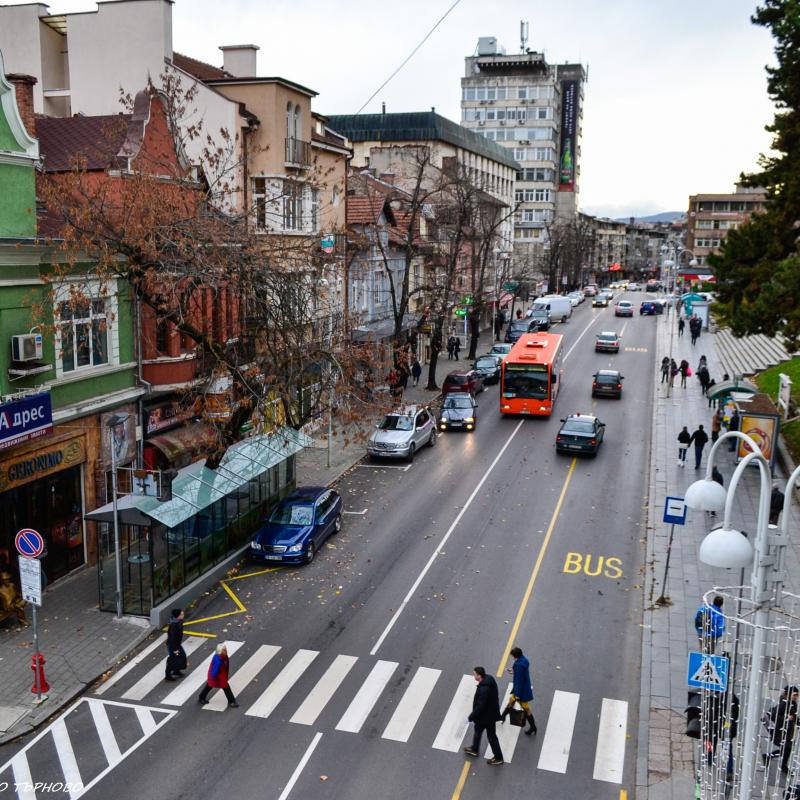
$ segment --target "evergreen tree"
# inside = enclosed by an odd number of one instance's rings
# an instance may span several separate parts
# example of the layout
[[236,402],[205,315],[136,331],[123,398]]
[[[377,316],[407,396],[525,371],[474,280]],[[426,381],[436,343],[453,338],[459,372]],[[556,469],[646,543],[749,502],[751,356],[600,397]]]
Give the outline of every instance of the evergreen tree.
[[800,169],[800,0],[765,0],[752,17],[753,23],[769,28],[774,38],[777,67],[766,67],[768,91],[777,108],[774,122],[766,128],[773,136],[772,147],[774,155],[762,155],[759,161],[760,171],[740,176],[743,185],[767,189],[767,211],[751,219],[748,223],[729,233],[719,255],[710,256],[709,261],[717,277],[720,315],[736,335],[783,332],[790,350],[800,349]]

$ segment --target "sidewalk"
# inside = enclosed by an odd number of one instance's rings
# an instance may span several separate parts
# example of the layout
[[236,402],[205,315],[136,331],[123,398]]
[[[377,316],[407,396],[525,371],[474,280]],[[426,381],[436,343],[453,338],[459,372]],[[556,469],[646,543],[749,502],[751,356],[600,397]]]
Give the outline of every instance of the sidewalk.
[[[88,566],[59,581],[45,592],[39,615],[39,647],[46,660],[45,671],[50,688],[42,705],[34,705],[32,658],[33,636],[28,605],[28,626],[20,626],[11,621],[0,624],[0,745],[32,731],[73,700],[154,632],[146,618],[126,617],[118,621],[113,613],[98,611],[98,578],[96,566]],[[331,446],[331,462],[328,468],[327,430],[324,426],[313,436],[314,444],[299,454],[296,463],[297,485],[327,485],[336,481],[364,456],[366,440],[376,420],[368,419],[363,425],[335,430]],[[409,386],[404,394],[404,403],[430,403],[440,392],[426,390],[427,363],[418,387]],[[441,384],[447,372],[469,368],[471,364],[463,357],[457,361],[448,361],[446,352],[437,366],[437,384]],[[479,355],[491,349],[490,333],[484,331],[479,344]]]
[[[660,360],[670,352],[670,326],[676,326],[675,313],[652,320],[658,327],[652,379],[656,382],[650,466],[643,631],[640,712],[636,785],[636,797],[645,800],[683,800],[694,796],[694,756],[697,740],[685,737],[687,693],[686,675],[688,651],[696,649],[697,639],[692,620],[705,592],[715,586],[739,584],[729,570],[713,568],[699,562],[698,547],[713,523],[705,513],[689,511],[685,527],[676,526],[665,594],[672,604],[654,608],[653,602],[661,593],[669,529],[662,521],[666,495],[683,497],[686,487],[704,475],[711,442],[705,447],[701,470],[694,470],[693,447],[687,454],[687,468],[677,467],[677,436],[684,424],[692,431],[701,423],[710,436],[712,412],[695,376],[689,378],[685,389],[680,388],[680,376],[676,379],[671,398],[666,398],[666,384],[660,384]],[[675,328],[671,354],[679,364],[684,357],[695,371],[700,355],[706,355],[711,376],[719,382],[723,373],[715,343],[716,336],[705,331],[693,348],[688,334],[679,339]],[[754,470],[743,476],[734,506],[734,520],[739,529],[755,531],[759,484],[759,474]],[[800,537],[798,533],[798,511],[796,503],[792,509],[791,540],[786,559],[786,589],[796,593],[800,587]],[[735,466],[734,456],[726,451],[718,463],[727,488]],[[776,471],[776,478],[787,478]]]

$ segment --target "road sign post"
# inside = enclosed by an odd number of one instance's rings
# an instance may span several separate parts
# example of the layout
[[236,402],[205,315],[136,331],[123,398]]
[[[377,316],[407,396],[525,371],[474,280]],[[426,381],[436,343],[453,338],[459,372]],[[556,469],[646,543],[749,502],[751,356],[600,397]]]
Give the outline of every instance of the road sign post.
[[686,518],[687,508],[683,498],[667,496],[665,500],[665,506],[663,520],[666,523],[670,523],[670,533],[668,543],[664,575],[662,585],[662,593],[655,602],[656,606],[667,605],[671,602],[666,592],[666,586],[674,534],[675,524],[684,525]]
[[44,678],[44,673],[43,669],[44,659],[39,651],[38,632],[38,619],[37,610],[42,604],[42,572],[40,558],[44,551],[44,539],[36,530],[26,528],[19,531],[15,537],[15,545],[19,553],[19,570],[22,594],[24,600],[32,604],[32,619],[34,646],[33,662],[34,676],[34,689],[37,695],[37,704],[47,698],[41,693],[49,688]]

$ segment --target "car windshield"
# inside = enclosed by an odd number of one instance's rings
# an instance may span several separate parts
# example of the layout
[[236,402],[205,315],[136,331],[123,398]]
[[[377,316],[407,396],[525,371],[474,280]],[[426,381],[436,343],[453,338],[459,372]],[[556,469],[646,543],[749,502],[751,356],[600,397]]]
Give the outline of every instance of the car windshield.
[[456,397],[450,396],[445,400],[444,407],[446,409],[467,409],[472,408],[472,403],[469,398],[463,397]]
[[492,369],[496,367],[496,361],[492,358],[480,358],[476,363],[476,367],[481,368],[492,368]]
[[457,385],[463,385],[468,384],[469,380],[468,376],[458,375],[449,375],[446,379],[446,383]]
[[380,424],[380,430],[392,430],[409,431],[413,429],[413,421],[410,416],[392,415],[387,415]]
[[618,383],[618,376],[611,374],[598,374],[596,377],[596,381],[599,383]]
[[298,505],[285,503],[287,504],[281,504],[274,510],[269,519],[270,523],[295,526],[304,526],[312,524],[313,520],[313,506],[304,504]]
[[497,344],[492,347],[492,353],[507,354],[510,350],[512,345],[506,344]]
[[600,334],[597,336],[598,340],[607,341],[616,341],[616,334]]
[[590,434],[594,433],[594,424],[591,420],[581,419],[568,419],[561,430],[566,433],[571,433]]
[[503,397],[511,397],[545,399],[549,398],[548,373],[547,366],[532,366],[521,364],[508,365],[507,361],[503,386]]
[[513,330],[521,332],[526,332],[530,323],[528,319],[524,320],[517,320],[512,323],[511,328]]

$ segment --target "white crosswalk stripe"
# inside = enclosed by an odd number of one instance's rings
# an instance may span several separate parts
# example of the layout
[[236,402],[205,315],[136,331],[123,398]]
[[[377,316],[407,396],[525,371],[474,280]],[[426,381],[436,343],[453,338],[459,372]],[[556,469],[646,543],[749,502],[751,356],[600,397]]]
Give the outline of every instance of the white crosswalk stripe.
[[628,703],[624,701],[603,698],[598,733],[593,775],[594,779],[615,783],[622,783],[623,773],[627,726]]
[[300,649],[292,658],[253,705],[248,708],[245,714],[266,719],[283,699],[319,653],[317,651]]
[[374,666],[346,711],[336,726],[336,730],[358,733],[399,663],[379,660]]
[[466,718],[471,714],[476,683],[472,675],[465,675],[461,679],[450,705],[432,746],[434,748],[456,753],[460,748],[469,726]]
[[[264,667],[280,650],[280,646],[266,645],[261,645],[256,652],[239,668],[234,671],[229,681],[230,687],[233,693],[237,698]],[[228,701],[223,691],[216,691],[214,695],[209,702],[203,709],[213,711],[224,711],[228,706]]]
[[403,742],[407,742],[419,717],[423,710],[441,674],[440,670],[419,667],[416,671],[396,709],[383,733],[382,738]]
[[[205,685],[212,656],[211,654],[190,673],[180,680],[176,688],[167,695],[161,702],[163,705],[180,706],[199,691]],[[233,656],[244,643],[236,641],[225,641],[229,657]]]
[[[155,688],[164,682],[165,670],[166,652],[164,652],[164,657],[158,664],[153,667],[138,681],[127,691],[121,695],[122,699],[134,701],[140,701]],[[184,640],[183,647],[188,657],[195,651],[207,643],[208,640],[197,637],[192,637]]]
[[82,793],[80,788],[83,783],[70,738],[66,728],[66,717],[62,716],[55,721],[50,728],[57,754],[62,770],[65,782],[69,788],[70,800],[75,800]]
[[109,765],[114,766],[122,760],[122,755],[114,735],[106,710],[105,704],[92,699],[87,700],[99,737],[101,746]]
[[328,669],[291,718],[290,722],[306,725],[313,725],[348,674],[358,659],[354,656],[344,655],[338,655]]
[[554,694],[538,763],[538,768],[549,771],[562,773],[566,773],[580,695],[575,693],[556,690]]

